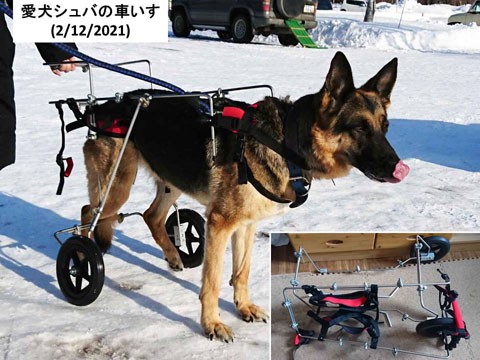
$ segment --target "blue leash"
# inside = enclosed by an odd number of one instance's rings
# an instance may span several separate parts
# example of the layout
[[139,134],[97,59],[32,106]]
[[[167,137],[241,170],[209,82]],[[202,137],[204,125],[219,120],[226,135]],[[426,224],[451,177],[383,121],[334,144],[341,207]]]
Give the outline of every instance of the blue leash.
[[[71,55],[76,57],[90,64],[115,72],[151,83],[160,86],[180,95],[187,93],[184,90],[174,85],[162,80],[148,76],[143,74],[101,61],[85,54],[69,46],[62,43],[51,43],[56,47]],[[13,11],[4,3],[0,1],[0,11],[4,13],[8,16],[13,19]],[[201,105],[205,110],[209,111],[208,106],[201,101]]]
[[0,11],[4,13],[8,16],[13,19],[13,11],[1,0],[0,3]]
[[116,65],[110,64],[87,55],[69,46],[62,43],[51,43],[56,47],[71,55],[76,57],[90,64],[115,72],[151,83],[155,84],[172,91],[173,92],[182,95],[186,93],[184,90],[176,86],[165,81],[142,74],[135,71],[129,70]]

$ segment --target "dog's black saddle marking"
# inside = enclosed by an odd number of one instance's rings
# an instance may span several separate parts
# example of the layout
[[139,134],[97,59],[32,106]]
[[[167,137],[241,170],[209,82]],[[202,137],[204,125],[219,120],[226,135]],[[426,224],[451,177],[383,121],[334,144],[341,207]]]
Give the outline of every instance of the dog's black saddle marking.
[[[225,129],[234,133],[236,138],[235,154],[234,159],[238,165],[239,184],[245,184],[249,181],[259,193],[271,200],[278,203],[290,204],[292,208],[299,206],[307,200],[310,187],[310,183],[303,175],[304,171],[308,171],[309,167],[305,159],[299,155],[298,130],[298,125],[291,111],[282,117],[284,137],[284,141],[279,142],[256,125],[255,115],[260,102],[246,107],[236,106],[235,102],[218,100],[214,104],[216,114],[208,120],[208,124],[217,128]],[[245,136],[252,137],[284,158],[287,162],[290,178],[290,183],[296,195],[293,201],[279,197],[268,190],[256,179],[244,156],[245,148]],[[91,130],[101,135],[116,137],[125,137],[130,122],[132,109],[128,101],[119,104],[111,101],[99,106],[88,106],[83,114],[74,98],[68,98],[66,103],[77,120],[65,126],[67,133],[85,126]],[[197,108],[198,100],[188,99],[193,107]],[[57,107],[63,123],[63,113],[60,102]],[[61,168],[61,182],[62,184],[65,171]],[[207,114],[201,113],[201,117],[206,118]],[[62,126],[62,138],[64,139],[64,130]],[[134,95],[139,91],[130,93]],[[57,157],[61,156],[62,150]]]

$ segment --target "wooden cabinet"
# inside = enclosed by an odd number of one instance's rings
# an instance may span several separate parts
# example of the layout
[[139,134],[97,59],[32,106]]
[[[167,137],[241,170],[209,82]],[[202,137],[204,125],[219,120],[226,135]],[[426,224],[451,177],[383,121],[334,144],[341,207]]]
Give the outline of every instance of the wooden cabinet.
[[[291,233],[289,236],[291,243],[297,252],[301,245],[314,260],[322,261],[333,260],[366,259],[371,258],[399,257],[400,258],[408,257],[417,235],[417,233]],[[452,234],[448,233],[418,233],[424,237],[437,235],[452,239]]]
[[450,240],[453,234],[449,234],[441,233],[443,234],[433,233],[418,233],[420,234],[412,233],[376,233],[375,249],[397,249],[401,248],[410,250],[413,244],[415,243],[417,234],[423,236],[421,237],[426,237],[435,235],[439,235],[445,237]]
[[331,253],[349,251],[374,249],[375,240],[375,234],[369,233],[304,233],[300,234],[289,234],[291,242],[297,251],[302,246],[309,253]]

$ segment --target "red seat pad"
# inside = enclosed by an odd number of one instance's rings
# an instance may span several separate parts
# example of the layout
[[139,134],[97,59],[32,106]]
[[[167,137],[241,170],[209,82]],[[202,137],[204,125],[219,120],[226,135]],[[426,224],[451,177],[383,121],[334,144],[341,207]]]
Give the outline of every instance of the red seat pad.
[[337,304],[352,307],[359,307],[364,304],[367,300],[367,297],[363,296],[359,298],[353,299],[340,299],[335,297],[329,296],[325,297],[321,301],[329,302],[333,304]]

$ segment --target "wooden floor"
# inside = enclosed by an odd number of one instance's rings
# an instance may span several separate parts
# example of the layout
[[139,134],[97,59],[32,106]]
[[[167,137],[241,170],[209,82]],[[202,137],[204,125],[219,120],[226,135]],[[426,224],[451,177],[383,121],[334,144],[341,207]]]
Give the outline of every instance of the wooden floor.
[[[328,269],[328,272],[337,272],[354,271],[358,265],[363,270],[392,267],[397,265],[397,259],[382,258],[384,259],[345,260],[339,261],[326,261],[317,263],[317,267]],[[271,265],[271,269],[272,275],[288,273],[294,273],[296,266],[296,258],[294,255],[294,250],[290,243],[289,245],[277,247],[271,246],[271,256],[272,260]],[[453,245],[450,253],[441,260],[444,261],[469,259],[480,259],[480,250],[464,250],[463,248],[456,251]],[[315,268],[308,261],[300,265],[300,272],[315,272]]]

